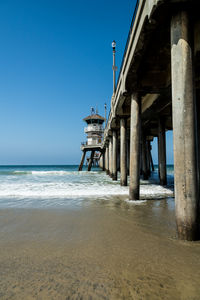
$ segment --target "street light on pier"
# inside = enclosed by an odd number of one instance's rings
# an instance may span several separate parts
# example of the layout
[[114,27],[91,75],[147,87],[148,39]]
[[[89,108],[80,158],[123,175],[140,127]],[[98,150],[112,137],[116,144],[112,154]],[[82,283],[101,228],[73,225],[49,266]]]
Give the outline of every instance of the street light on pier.
[[113,68],[112,66],[113,72],[113,94],[115,93],[116,87],[116,73],[117,67],[115,65],[115,57],[116,49],[115,51],[116,45],[116,43],[114,39],[112,43],[113,55]]

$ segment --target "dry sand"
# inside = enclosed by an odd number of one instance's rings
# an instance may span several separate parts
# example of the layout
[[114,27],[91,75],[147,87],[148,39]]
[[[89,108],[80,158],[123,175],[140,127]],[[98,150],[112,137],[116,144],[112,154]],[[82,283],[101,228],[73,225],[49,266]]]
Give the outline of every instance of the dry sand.
[[104,202],[98,203],[92,207],[88,206],[78,210],[64,210],[54,209],[48,210],[8,209],[0,210],[0,299],[39,299],[111,299],[115,300],[122,299],[172,299],[191,300],[200,299],[200,243],[183,242],[176,239],[175,234],[174,214],[172,200],[151,201],[141,206],[129,205],[122,201],[115,199],[112,203]]

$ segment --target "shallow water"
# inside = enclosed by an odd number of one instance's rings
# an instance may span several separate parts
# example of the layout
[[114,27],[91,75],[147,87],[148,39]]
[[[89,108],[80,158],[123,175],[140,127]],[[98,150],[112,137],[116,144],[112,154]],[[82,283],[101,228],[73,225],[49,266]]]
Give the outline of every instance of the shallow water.
[[[78,166],[4,166],[6,167],[0,166],[0,208],[17,207],[26,208],[63,207],[80,207],[90,200],[97,199],[103,197],[108,199],[116,195],[123,195],[128,197],[128,187],[121,187],[119,180],[115,182],[103,172],[99,171],[99,169],[95,169],[91,172],[84,171],[82,172],[77,172]],[[173,196],[173,176],[169,174],[168,179],[169,183],[167,187],[162,187],[157,184],[157,174],[155,171],[150,181],[141,181],[141,192],[140,190],[141,199],[152,199],[163,198]]]

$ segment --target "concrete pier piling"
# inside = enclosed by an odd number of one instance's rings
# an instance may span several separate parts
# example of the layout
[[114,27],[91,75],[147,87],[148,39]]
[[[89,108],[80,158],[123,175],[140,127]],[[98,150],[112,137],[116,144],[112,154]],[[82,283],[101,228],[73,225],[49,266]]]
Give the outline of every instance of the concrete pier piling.
[[110,136],[109,139],[109,174],[112,179],[113,173],[113,143],[112,136]]
[[120,181],[121,186],[127,186],[127,142],[126,138],[127,134],[127,122],[125,118],[121,118],[120,121],[120,170],[121,174]]
[[151,147],[152,149],[151,143],[152,142],[148,141],[148,146],[149,154],[150,164],[150,168],[152,171],[153,173],[154,171],[154,166],[151,152]]
[[141,132],[140,125],[140,101],[139,97],[137,93],[135,93],[131,95],[131,113],[130,134],[130,174],[129,195],[129,199],[132,200],[139,200],[139,190],[140,168],[140,130]]
[[82,156],[81,161],[79,167],[79,169],[77,170],[82,171],[83,166],[85,158],[86,152],[84,149],[82,152]]
[[102,170],[105,171],[105,150],[102,154]]
[[147,180],[149,176],[148,175],[148,163],[147,158],[148,160],[147,155],[147,146],[146,137],[144,132],[142,132],[142,169],[143,179],[146,180]]
[[146,153],[147,157],[147,166],[148,176],[152,175],[151,174],[151,147],[150,142],[151,141],[147,140],[147,149],[146,147],[147,155]]
[[106,156],[105,154],[106,162],[106,174],[109,175],[109,146],[107,143],[106,148]]
[[165,124],[163,119],[159,118],[158,125],[158,152],[159,164],[158,162],[159,168],[159,174],[160,184],[162,185],[166,185],[167,183],[167,179],[166,162],[166,143],[165,128]]
[[174,164],[175,186],[175,195],[176,219],[179,239],[193,240],[197,239],[198,235],[197,217],[198,209],[197,176],[197,169],[195,147],[195,131],[194,96],[193,70],[192,51],[192,46],[190,38],[188,13],[185,11],[179,11],[172,16],[171,23],[171,61],[172,83],[173,126],[174,140]]
[[93,161],[95,151],[93,150],[92,149],[91,153],[88,166],[88,171],[91,171],[91,169]]
[[130,170],[130,131],[131,130],[127,131],[127,176],[129,176],[130,172],[129,168]]
[[101,168],[102,170],[102,154],[99,159],[98,165],[100,169]]
[[117,179],[117,134],[116,130],[113,130],[113,174],[112,179],[116,181]]
[[101,153],[99,160],[99,166],[103,171],[103,153]]
[[108,166],[108,175],[111,176],[111,144],[110,137],[107,139],[109,140],[108,149],[109,156],[108,163],[109,163]]

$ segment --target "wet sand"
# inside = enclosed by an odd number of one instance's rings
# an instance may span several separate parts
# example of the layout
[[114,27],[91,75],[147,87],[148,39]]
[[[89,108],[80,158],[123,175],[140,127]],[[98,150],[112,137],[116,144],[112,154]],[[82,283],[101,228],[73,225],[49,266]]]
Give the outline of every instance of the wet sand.
[[86,205],[79,209],[4,209],[0,211],[0,299],[111,299],[115,300],[122,299],[175,299],[188,300],[200,299],[200,243],[177,241],[176,236],[174,218],[174,199],[154,201],[149,201],[140,205],[129,204],[116,197],[111,201],[98,200],[91,205]]

